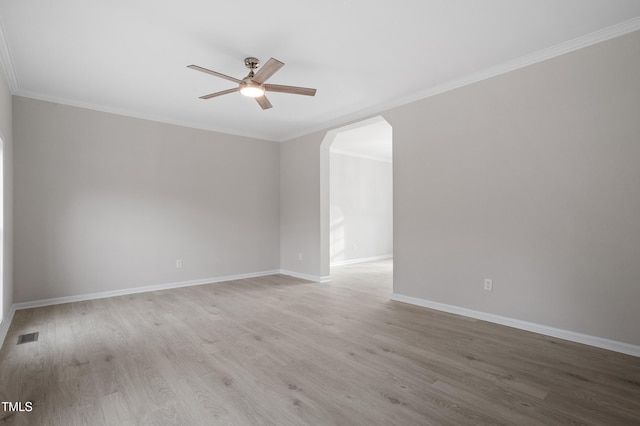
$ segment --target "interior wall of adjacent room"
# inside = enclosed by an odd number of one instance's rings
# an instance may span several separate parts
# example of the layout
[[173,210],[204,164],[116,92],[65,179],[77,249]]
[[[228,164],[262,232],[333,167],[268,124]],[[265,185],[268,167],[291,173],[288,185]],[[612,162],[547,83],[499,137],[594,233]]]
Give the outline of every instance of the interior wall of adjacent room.
[[[640,344],[640,313],[635,302],[640,299],[640,220],[640,167],[640,120],[636,119],[640,106],[640,32],[634,32],[526,67],[380,113],[393,126],[394,160],[394,293],[637,345]],[[287,197],[291,201],[299,194],[306,202],[294,212],[283,213],[281,225],[310,247],[321,245],[321,227],[318,223],[320,174],[314,164],[319,164],[324,130],[283,142],[281,157],[290,182]],[[294,264],[295,249],[284,242],[281,261]],[[300,265],[300,273],[321,274],[319,265]],[[482,291],[484,277],[494,279],[493,292]],[[293,165],[296,157],[303,158],[307,167]]]
[[2,186],[2,219],[1,228],[2,238],[2,286],[0,290],[2,294],[2,322],[6,318],[13,303],[13,187],[13,180],[12,176],[13,170],[13,132],[12,95],[2,68],[0,66],[0,138],[2,138]]
[[[165,124],[19,97],[14,97],[14,122],[16,177],[15,301],[20,302],[243,274],[279,270],[279,143]],[[176,268],[177,259],[182,259],[183,268]]]
[[330,262],[334,263],[385,256],[393,256],[393,213],[392,162],[376,160],[354,155],[330,152]]

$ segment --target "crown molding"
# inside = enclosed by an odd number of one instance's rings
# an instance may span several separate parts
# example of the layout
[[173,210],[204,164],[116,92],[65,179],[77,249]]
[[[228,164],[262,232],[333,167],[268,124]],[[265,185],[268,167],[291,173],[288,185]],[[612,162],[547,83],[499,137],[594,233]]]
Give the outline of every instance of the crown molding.
[[324,130],[332,129],[354,121],[363,119],[383,112],[387,110],[427,98],[500,75],[590,46],[640,30],[640,16],[631,19],[603,29],[515,59],[440,85],[399,98],[332,120],[327,121],[319,125],[300,133],[291,135],[288,139],[280,140],[280,142],[293,139]]
[[18,90],[14,95],[37,100],[68,106],[103,112],[123,116],[166,124],[209,131],[231,135],[251,138],[268,141],[275,141],[264,135],[240,131],[236,129],[231,129],[214,126],[209,126],[187,121],[177,120],[162,116],[150,114],[114,107],[105,106],[82,101],[72,100],[55,96],[46,95],[22,90]]
[[11,93],[14,94],[18,91],[19,87],[18,79],[15,71],[11,54],[4,30],[4,24],[0,15],[0,62]]
[[20,90],[20,86],[4,31],[4,26],[0,16],[0,61],[11,92],[15,95],[67,105],[175,125],[271,141],[283,142],[324,130],[328,130],[381,113],[387,110],[417,101],[484,80],[553,58],[568,53],[636,31],[640,30],[640,16],[606,28],[507,62],[425,90],[416,92],[408,96],[394,99],[384,103],[324,122],[316,126],[308,128],[304,131],[277,138],[273,138],[262,134],[256,134],[235,129],[228,129],[214,126],[210,126],[132,111],[34,93]]

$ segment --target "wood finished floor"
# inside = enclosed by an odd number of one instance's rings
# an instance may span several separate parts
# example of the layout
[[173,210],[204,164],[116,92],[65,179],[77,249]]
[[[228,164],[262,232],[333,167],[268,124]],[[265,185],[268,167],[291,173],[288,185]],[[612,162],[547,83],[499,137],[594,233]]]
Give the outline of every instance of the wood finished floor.
[[[493,324],[390,301],[392,266],[391,260],[335,268],[331,284],[311,283],[284,276],[272,276],[17,311],[0,355],[0,401],[33,401],[33,412],[0,412],[0,423],[19,425],[129,425],[152,424],[199,425],[528,425],[578,424],[591,425],[640,425],[640,358],[624,355]],[[20,334],[39,331],[38,342],[15,345]]]

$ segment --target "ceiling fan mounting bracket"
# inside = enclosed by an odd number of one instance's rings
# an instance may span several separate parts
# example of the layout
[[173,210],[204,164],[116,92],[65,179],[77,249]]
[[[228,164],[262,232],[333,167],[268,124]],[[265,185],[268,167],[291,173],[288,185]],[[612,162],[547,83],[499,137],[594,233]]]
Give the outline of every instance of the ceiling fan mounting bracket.
[[254,57],[246,57],[244,61],[245,66],[251,70],[254,70],[258,68],[260,63],[259,59],[258,59]]

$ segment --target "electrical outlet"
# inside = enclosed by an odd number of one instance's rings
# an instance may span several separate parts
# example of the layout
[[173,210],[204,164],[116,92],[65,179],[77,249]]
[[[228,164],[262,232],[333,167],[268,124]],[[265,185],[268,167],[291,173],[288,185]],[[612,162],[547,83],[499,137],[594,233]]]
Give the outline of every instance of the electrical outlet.
[[484,279],[484,290],[487,291],[492,291],[493,283],[492,279]]
[[176,262],[176,268],[180,269],[183,268],[183,260],[181,259],[177,259]]

